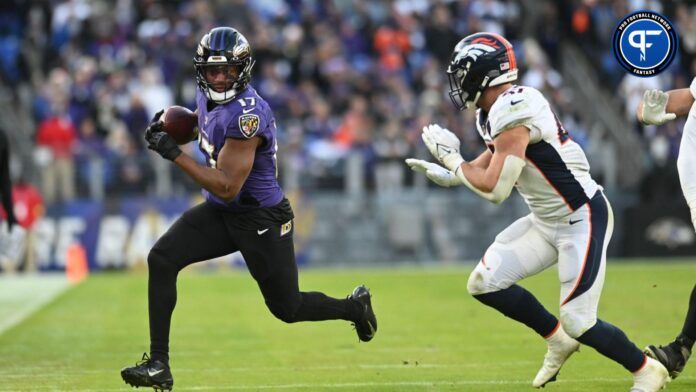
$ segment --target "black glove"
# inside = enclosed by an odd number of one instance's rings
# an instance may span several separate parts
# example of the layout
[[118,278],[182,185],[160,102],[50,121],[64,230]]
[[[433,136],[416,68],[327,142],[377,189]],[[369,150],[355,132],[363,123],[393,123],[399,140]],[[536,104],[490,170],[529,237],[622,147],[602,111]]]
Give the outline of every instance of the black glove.
[[145,139],[148,143],[148,147],[150,148],[150,139],[152,134],[163,131],[163,122],[159,120],[164,111],[165,110],[159,110],[154,116],[146,129],[145,135]]
[[164,109],[160,110],[161,111],[156,112],[152,119],[150,123],[150,125],[152,125],[158,122],[160,122],[159,120],[164,112]]
[[145,131],[145,139],[148,144],[148,148],[156,152],[166,159],[174,161],[182,152],[176,143],[167,133],[162,130],[162,122],[158,120],[164,111],[160,111],[155,114],[152,121]]

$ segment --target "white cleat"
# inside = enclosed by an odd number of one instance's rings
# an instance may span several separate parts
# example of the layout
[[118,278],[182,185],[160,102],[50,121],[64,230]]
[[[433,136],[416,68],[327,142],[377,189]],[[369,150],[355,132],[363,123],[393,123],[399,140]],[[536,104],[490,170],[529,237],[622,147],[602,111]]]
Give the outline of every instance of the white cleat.
[[666,387],[666,384],[671,381],[668,371],[660,362],[650,357],[646,357],[646,361],[643,367],[633,374],[634,378],[634,383],[629,392],[656,392]]
[[558,374],[562,366],[569,357],[575,352],[579,351],[580,343],[567,334],[559,324],[556,331],[547,339],[548,349],[541,368],[538,372],[533,382],[533,387],[538,388],[544,387],[547,383],[555,381]]

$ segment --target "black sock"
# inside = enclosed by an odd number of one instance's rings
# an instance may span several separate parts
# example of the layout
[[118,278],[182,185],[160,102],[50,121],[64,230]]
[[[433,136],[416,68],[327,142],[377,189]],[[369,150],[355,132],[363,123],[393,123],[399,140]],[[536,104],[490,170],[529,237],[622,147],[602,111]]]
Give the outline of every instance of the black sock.
[[294,317],[295,321],[316,321],[342,319],[342,320],[355,321],[359,316],[363,310],[361,304],[349,299],[338,299],[330,297],[320,292],[301,292],[302,300],[300,305]]
[[483,303],[498,310],[506,316],[522,323],[533,329],[537,333],[543,337],[546,337],[553,332],[558,324],[558,319],[547,311],[530,292],[518,285],[514,285],[506,289],[490,293],[474,295],[474,298]]
[[681,336],[683,341],[687,344],[689,349],[692,348],[696,339],[696,284],[692,290],[690,297],[689,304],[687,313],[683,327]]
[[172,314],[176,304],[177,298],[176,282],[178,273],[178,268],[173,264],[169,263],[155,252],[152,252],[148,258],[149,273],[148,280],[148,295],[149,311],[150,333],[150,354],[151,358],[167,363],[169,360],[169,337],[171,320]]
[[634,372],[640,369],[645,360],[645,356],[639,348],[629,340],[625,334],[617,327],[611,324],[598,319],[595,325],[577,338],[578,341],[595,349],[601,354],[619,363],[630,372]]

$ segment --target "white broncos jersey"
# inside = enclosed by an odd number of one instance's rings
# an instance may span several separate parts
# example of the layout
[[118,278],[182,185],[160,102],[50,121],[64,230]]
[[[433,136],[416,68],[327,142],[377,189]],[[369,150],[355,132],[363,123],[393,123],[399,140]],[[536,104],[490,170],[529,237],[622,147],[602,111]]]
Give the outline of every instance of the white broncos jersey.
[[558,220],[566,217],[589,201],[601,187],[590,176],[590,167],[582,148],[571,139],[542,94],[534,88],[523,86],[513,86],[498,97],[488,113],[478,109],[476,118],[478,132],[490,150],[493,151],[493,139],[505,130],[524,125],[530,130],[530,141],[526,151],[526,164],[515,186],[536,216],[545,220]]

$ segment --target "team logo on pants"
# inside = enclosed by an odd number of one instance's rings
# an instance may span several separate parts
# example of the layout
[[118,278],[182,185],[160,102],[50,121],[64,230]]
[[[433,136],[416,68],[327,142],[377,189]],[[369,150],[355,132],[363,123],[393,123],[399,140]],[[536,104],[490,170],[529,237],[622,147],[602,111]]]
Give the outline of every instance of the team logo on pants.
[[621,65],[629,72],[640,77],[647,77],[654,76],[663,71],[669,66],[673,59],[678,45],[677,34],[672,23],[662,15],[651,11],[638,11],[623,18],[616,28],[613,37],[613,47],[615,56]]
[[292,220],[291,220],[286,223],[282,225],[281,226],[280,236],[282,237],[283,236],[290,232],[292,229]]

